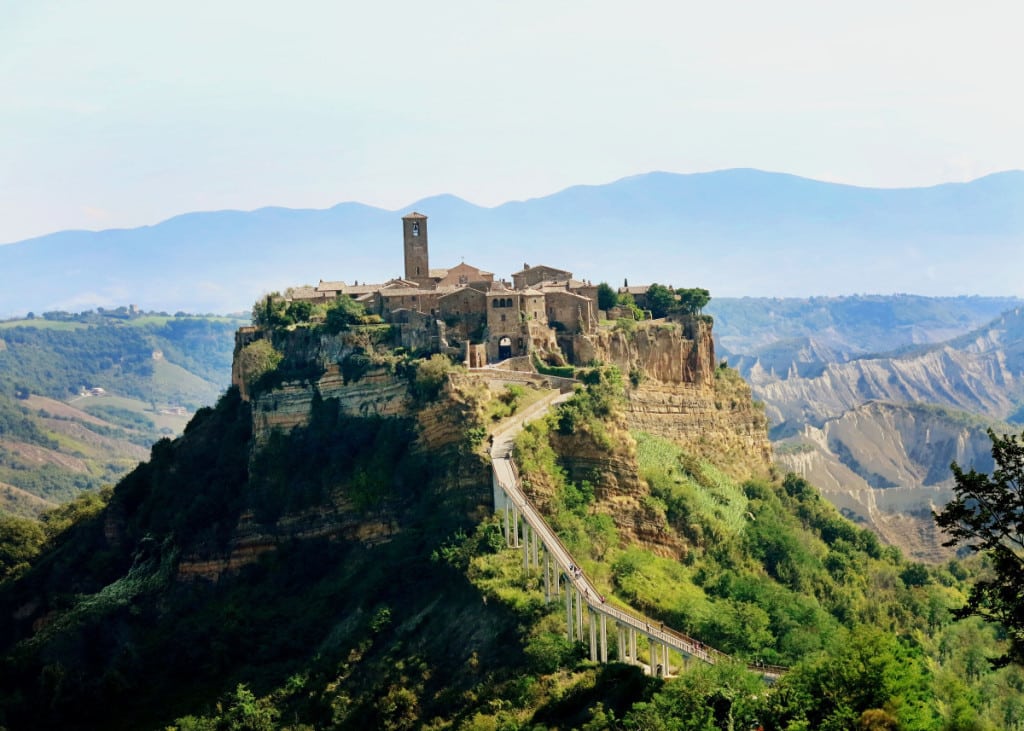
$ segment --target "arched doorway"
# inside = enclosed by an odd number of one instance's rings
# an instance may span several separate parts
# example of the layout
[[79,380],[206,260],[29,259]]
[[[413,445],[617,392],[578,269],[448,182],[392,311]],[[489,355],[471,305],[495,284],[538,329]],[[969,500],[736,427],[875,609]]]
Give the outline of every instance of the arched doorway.
[[498,356],[499,360],[503,360],[512,357],[512,341],[508,336],[504,336],[499,340]]

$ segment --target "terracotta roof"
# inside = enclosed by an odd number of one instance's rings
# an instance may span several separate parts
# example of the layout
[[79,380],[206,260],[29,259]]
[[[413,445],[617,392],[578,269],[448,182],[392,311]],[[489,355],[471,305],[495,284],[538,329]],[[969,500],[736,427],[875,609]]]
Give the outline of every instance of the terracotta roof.
[[410,219],[427,219],[427,216],[414,211],[411,213],[403,216],[403,220]]
[[537,296],[542,296],[544,292],[531,287],[520,291],[520,293],[524,295]]
[[434,278],[443,279],[448,274],[449,270],[445,269],[437,268],[439,269],[429,269],[428,275],[430,278]]

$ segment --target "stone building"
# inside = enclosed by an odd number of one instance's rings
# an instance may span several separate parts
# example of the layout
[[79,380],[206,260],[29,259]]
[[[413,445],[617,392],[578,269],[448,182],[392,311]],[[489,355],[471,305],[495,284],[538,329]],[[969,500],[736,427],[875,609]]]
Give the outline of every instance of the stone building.
[[494,278],[494,274],[463,262],[449,269],[430,269],[428,217],[415,211],[402,217],[404,275],[381,284],[321,280],[317,287],[296,287],[287,291],[286,298],[326,303],[345,295],[363,303],[368,311],[395,325],[404,347],[471,354],[473,362],[491,362],[557,348],[557,334],[590,333],[597,325],[597,288],[589,282],[576,280],[571,272],[547,266],[528,266],[511,275],[513,284]]

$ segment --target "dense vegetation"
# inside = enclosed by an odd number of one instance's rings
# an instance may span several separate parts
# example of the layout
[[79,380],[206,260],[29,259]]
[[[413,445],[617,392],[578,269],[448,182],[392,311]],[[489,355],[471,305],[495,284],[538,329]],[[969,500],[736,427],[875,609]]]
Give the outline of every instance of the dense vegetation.
[[1000,664],[1010,662],[1024,663],[1024,441],[1024,437],[1005,433],[1001,436],[989,429],[995,468],[990,475],[973,470],[965,471],[956,463],[951,464],[955,479],[954,498],[936,518],[937,523],[946,530],[950,538],[948,545],[961,544],[970,551],[984,553],[991,563],[992,574],[979,580],[972,586],[968,602],[959,613],[962,617],[975,615],[997,623],[1006,629],[1011,642],[1007,654],[999,660]]
[[90,317],[85,314],[66,322],[75,326],[64,330],[52,327],[49,320],[30,320],[9,324],[0,331],[0,393],[25,397],[29,392],[64,400],[85,388],[100,388],[149,401],[180,403],[197,409],[204,403],[179,399],[190,394],[176,392],[172,387],[163,394],[154,379],[154,351],[159,351],[165,361],[179,366],[223,389],[230,373],[233,347],[233,334],[239,323],[235,320],[185,317],[151,317],[128,320]]
[[[987,661],[1006,649],[1000,632],[976,619],[953,621],[977,563],[928,568],[908,561],[844,519],[800,478],[740,481],[655,436],[624,433],[620,416],[623,380],[613,368],[581,371],[582,389],[557,410],[525,430],[515,449],[524,477],[545,494],[544,510],[577,560],[613,602],[627,604],[734,655],[741,662],[694,667],[667,681],[624,665],[597,666],[586,660],[583,646],[564,639],[564,606],[545,603],[539,580],[504,543],[498,519],[486,517],[491,487],[478,446],[480,421],[466,420],[467,437],[427,456],[416,450],[413,420],[345,417],[331,398],[315,402],[309,425],[270,437],[253,452],[249,407],[233,388],[212,408],[200,409],[181,439],[163,441],[111,494],[73,503],[35,532],[20,522],[0,522],[0,600],[0,641],[0,724],[9,728],[225,728],[682,729],[749,728],[757,722],[771,729],[992,729],[1024,726],[1024,674],[1015,666],[994,670]],[[652,552],[629,540],[610,505],[603,474],[570,449],[587,445],[635,471],[637,515],[673,549]],[[408,364],[409,383],[419,407],[454,414],[462,398],[445,383],[450,364],[436,358]],[[240,540],[259,557],[215,582],[188,577],[208,563],[223,561]],[[746,670],[745,660],[787,664],[791,671],[772,687]],[[482,415],[512,413],[524,394],[505,390]]]
[[[162,418],[159,411],[192,410],[213,401],[226,384],[230,371],[236,319],[129,313],[125,307],[110,311],[78,313],[46,313],[45,317],[0,323],[0,483],[17,489],[0,486],[3,499],[0,509],[28,516],[37,514],[45,503],[32,497],[63,503],[82,492],[113,483],[136,464],[146,448],[162,436],[175,433],[184,425],[184,417]],[[67,414],[52,404],[31,403],[34,395],[72,402],[78,410]],[[98,388],[109,398],[79,398],[80,391]]]

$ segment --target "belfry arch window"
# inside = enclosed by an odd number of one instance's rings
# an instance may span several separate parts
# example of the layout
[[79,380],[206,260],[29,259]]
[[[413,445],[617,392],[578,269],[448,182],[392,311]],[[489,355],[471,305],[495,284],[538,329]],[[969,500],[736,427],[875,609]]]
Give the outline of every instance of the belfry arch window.
[[419,236],[419,226],[418,222],[413,222],[412,227],[412,236],[417,237]]

